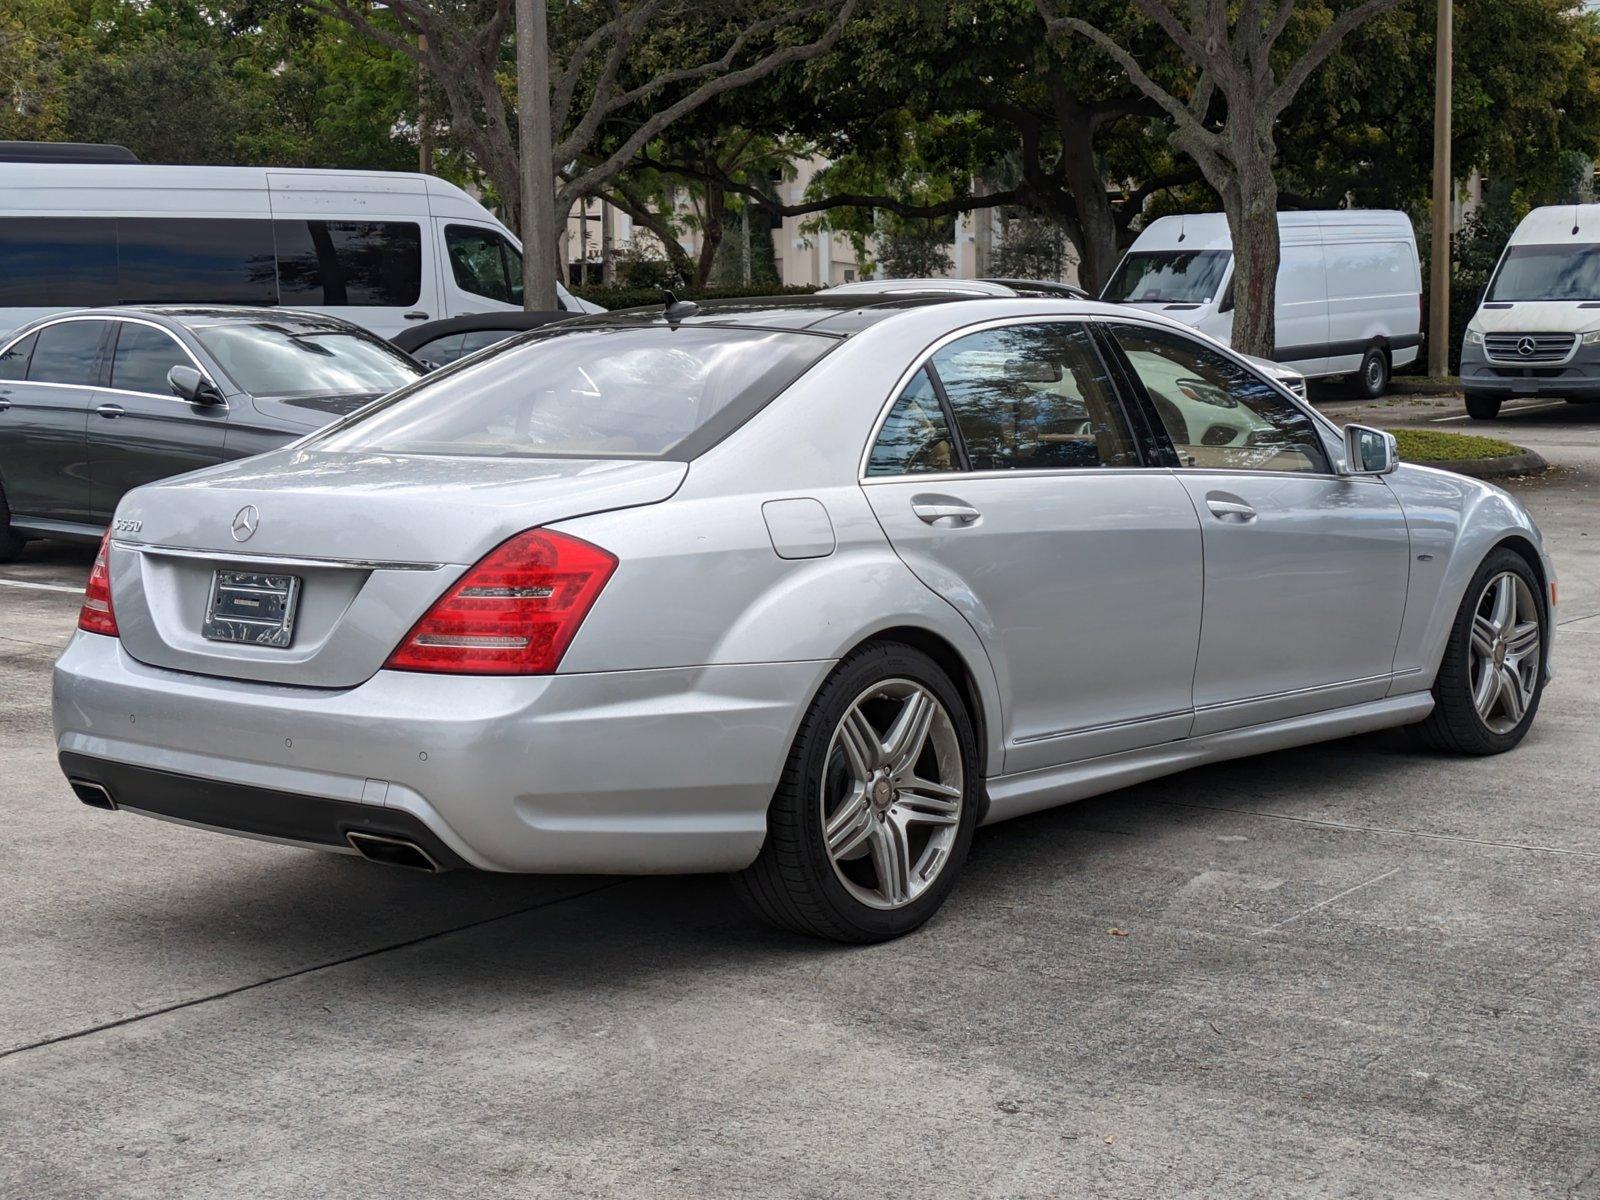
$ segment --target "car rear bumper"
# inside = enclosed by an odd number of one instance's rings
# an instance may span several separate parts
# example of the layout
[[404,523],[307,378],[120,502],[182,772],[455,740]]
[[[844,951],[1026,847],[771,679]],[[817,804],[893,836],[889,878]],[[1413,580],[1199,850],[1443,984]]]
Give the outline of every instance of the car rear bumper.
[[131,658],[116,639],[79,632],[55,667],[54,704],[58,751],[67,775],[105,786],[116,806],[231,832],[328,848],[349,848],[344,837],[352,829],[413,840],[442,865],[529,872],[673,873],[740,869],[754,859],[766,835],[766,811],[803,711],[831,663],[752,664],[520,678],[467,678],[384,671],[351,689],[304,689],[212,678],[153,668]]

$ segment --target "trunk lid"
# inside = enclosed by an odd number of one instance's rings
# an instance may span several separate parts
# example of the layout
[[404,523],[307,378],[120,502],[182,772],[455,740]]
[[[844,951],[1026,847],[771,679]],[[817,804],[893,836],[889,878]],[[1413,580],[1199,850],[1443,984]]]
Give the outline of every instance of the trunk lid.
[[[496,459],[285,450],[144,487],[129,494],[119,508],[111,555],[113,600],[123,646],[132,657],[151,665],[201,674],[302,686],[336,688],[356,686],[377,671],[404,635],[448,586],[493,547],[525,529],[592,513],[665,501],[677,490],[687,471],[687,463],[655,460]],[[276,620],[276,588],[294,589],[292,624],[288,646],[214,640],[202,633],[217,597],[218,571],[240,573],[221,581],[246,596],[272,595],[266,615]]]

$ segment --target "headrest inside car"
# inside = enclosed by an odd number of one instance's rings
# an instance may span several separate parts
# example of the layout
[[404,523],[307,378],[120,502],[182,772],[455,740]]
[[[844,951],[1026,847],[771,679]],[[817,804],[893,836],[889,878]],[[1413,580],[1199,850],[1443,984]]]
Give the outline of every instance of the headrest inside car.
[[1017,357],[1007,360],[1004,366],[1004,374],[1008,381],[1024,383],[1049,384],[1058,382],[1062,376],[1060,365],[1046,360]]

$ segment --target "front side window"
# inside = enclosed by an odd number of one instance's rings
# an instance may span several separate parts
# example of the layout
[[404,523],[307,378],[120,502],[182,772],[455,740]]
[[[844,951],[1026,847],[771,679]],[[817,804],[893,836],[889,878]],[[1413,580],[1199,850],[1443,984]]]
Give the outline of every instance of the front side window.
[[712,327],[604,326],[527,335],[507,342],[367,410],[361,417],[322,436],[317,447],[332,451],[490,457],[568,457],[691,458],[722,439],[780,393],[837,343],[834,338],[796,332]]
[[182,348],[170,335],[158,329],[137,323],[123,322],[120,327],[112,363],[111,388],[169,396],[173,394],[167,382],[167,373],[174,365],[192,365]]
[[118,303],[214,303],[270,306],[277,303],[271,222],[259,219],[121,218],[117,219]]
[[421,229],[415,222],[375,221],[278,220],[273,223],[277,260],[277,285],[282,304],[339,307],[410,307],[420,302],[422,270]]
[[92,385],[98,382],[98,366],[101,342],[108,322],[96,320],[74,320],[47,326],[39,331],[26,378],[31,381],[64,384]]
[[26,378],[30,358],[37,336],[31,333],[0,352],[0,380],[21,380]]
[[199,340],[238,386],[253,396],[279,399],[288,397],[381,395],[421,378],[422,368],[383,341],[352,330],[335,329],[275,318],[259,321],[237,320],[190,326]]
[[1111,302],[1204,304],[1217,296],[1231,256],[1225,250],[1196,250],[1192,251],[1132,251],[1125,256],[1102,293],[1102,298]]
[[1600,301],[1600,245],[1527,245],[1511,246],[1506,252],[1485,295],[1487,301]]
[[907,385],[885,419],[869,457],[867,476],[883,476],[950,471],[958,468],[954,439],[927,367],[923,367]]
[[1178,455],[1181,466],[1214,469],[1330,473],[1327,454],[1312,418],[1242,365],[1207,346],[1176,333],[1133,325],[1112,325],[1113,334],[1146,391]]
[[972,470],[1093,468],[1107,466],[1137,466],[1139,461],[1129,427],[1086,329],[1077,322],[1045,322],[1002,327],[968,335],[939,349],[930,364],[944,387]]
[[474,226],[448,225],[446,229],[446,245],[453,277],[458,287],[469,293],[505,303],[519,305],[523,303],[521,253],[497,232]]

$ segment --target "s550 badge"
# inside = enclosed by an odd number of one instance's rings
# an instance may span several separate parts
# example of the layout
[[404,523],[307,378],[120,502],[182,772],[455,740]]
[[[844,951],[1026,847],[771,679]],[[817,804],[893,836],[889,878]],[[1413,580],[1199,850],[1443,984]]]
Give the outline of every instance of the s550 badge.
[[138,533],[142,528],[142,521],[126,519],[118,519],[113,522],[113,527],[116,532]]

